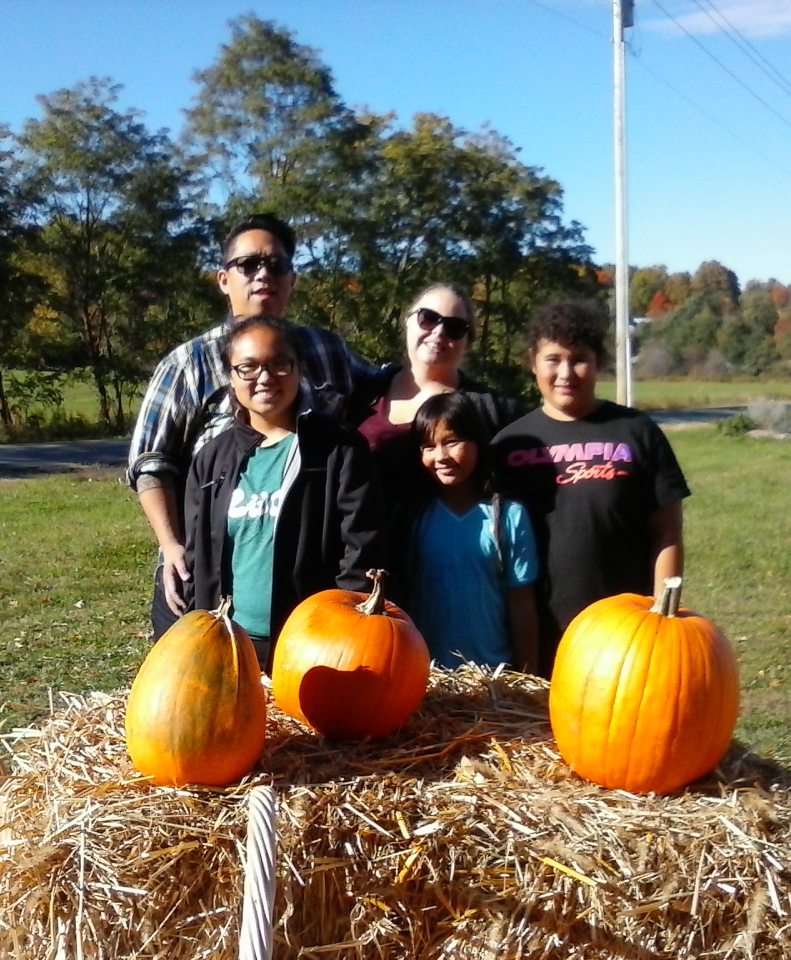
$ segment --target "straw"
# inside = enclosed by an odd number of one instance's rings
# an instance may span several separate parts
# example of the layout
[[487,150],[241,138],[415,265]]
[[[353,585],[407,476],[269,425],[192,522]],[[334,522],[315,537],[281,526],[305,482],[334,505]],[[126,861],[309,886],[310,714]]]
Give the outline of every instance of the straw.
[[791,772],[735,742],[718,770],[692,787],[668,797],[640,797],[595,786],[575,776],[558,755],[547,719],[547,684],[533,677],[464,667],[452,673],[433,670],[423,706],[396,735],[375,743],[341,744],[325,741],[269,705],[266,745],[256,771],[234,788],[176,790],[154,787],[137,777],[124,747],[123,722],[126,693],[58,696],[53,714],[38,726],[0,738],[12,774],[0,787],[0,943],[13,960],[200,960],[239,960],[249,799],[257,788],[272,787],[278,796],[272,951],[277,960],[474,960],[530,958],[665,960],[680,958],[786,958],[791,925]]

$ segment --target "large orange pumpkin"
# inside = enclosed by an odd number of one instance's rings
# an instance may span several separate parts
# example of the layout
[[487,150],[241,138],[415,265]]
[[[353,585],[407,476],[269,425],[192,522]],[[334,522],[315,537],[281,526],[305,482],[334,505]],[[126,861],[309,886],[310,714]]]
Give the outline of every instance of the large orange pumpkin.
[[247,633],[228,616],[229,601],[225,601],[217,611],[193,611],[180,618],[153,647],[143,663],[130,689],[125,720],[127,749],[136,768],[156,784],[182,786],[186,784],[224,785],[237,781],[254,767],[264,745],[266,721],[266,700],[255,650]]
[[426,643],[407,613],[383,598],[383,571],[368,571],[375,584],[371,595],[335,589],[323,591],[307,598],[294,609],[284,625],[275,645],[272,673],[272,694],[281,710],[329,738],[354,739],[384,736],[396,730],[420,705],[428,683],[430,658]]
[[559,645],[550,685],[549,706],[551,725],[560,754],[579,775],[605,787],[639,793],[668,793],[693,781],[716,767],[730,743],[739,710],[739,681],[737,664],[731,645],[712,622],[685,609],[678,609],[681,578],[668,578],[663,597],[655,604],[651,598],[624,594],[592,603],[571,622]]

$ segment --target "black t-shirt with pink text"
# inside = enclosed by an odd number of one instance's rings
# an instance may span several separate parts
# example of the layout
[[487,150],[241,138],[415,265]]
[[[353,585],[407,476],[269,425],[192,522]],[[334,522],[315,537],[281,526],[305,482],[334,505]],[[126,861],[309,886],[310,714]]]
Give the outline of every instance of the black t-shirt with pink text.
[[505,495],[526,504],[535,531],[542,565],[539,586],[539,611],[541,623],[542,671],[548,674],[559,638],[572,618],[594,600],[626,592],[650,595],[653,590],[653,550],[648,521],[652,513],[689,495],[689,490],[672,448],[661,430],[650,418],[630,408],[604,401],[589,417],[564,422],[551,418],[538,408],[505,428],[494,439],[492,449],[498,485]]

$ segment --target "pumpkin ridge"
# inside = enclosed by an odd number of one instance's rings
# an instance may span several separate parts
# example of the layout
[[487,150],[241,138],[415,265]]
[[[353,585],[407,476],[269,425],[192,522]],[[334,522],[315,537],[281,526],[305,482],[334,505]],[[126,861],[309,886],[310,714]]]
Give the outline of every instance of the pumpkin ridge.
[[[577,736],[577,752],[580,757],[580,733],[590,721],[586,715],[586,707],[591,707],[596,717],[603,714],[611,718],[618,701],[618,680],[614,678],[607,685],[606,691],[602,689],[601,676],[594,676],[599,668],[598,648],[585,641],[586,636],[590,641],[590,635],[584,631],[579,634],[581,648],[589,647],[587,667],[581,690],[573,692],[580,706]],[[606,766],[609,754],[609,722],[604,737],[597,736],[589,751],[585,751],[583,760],[585,769],[593,759],[594,764]],[[620,619],[614,624],[619,628],[633,616],[633,610],[624,610]],[[619,671],[619,678],[623,667],[623,660],[629,648],[625,647],[621,652]],[[597,612],[592,610],[594,626]],[[574,650],[573,645],[569,650],[570,655]],[[587,617],[581,622],[586,623]],[[596,757],[591,757],[592,752]]]
[[[627,626],[631,628],[627,639],[625,633],[620,648],[620,659],[617,677],[613,678],[610,697],[606,705],[608,718],[621,717],[626,713],[623,705],[626,701],[629,706],[630,729],[628,735],[627,748],[623,750],[625,725],[619,722],[616,728],[612,721],[608,722],[603,754],[601,760],[607,781],[617,782],[624,774],[628,783],[630,766],[640,713],[640,704],[634,709],[627,689],[634,681],[634,675],[637,668],[635,647],[639,645],[639,640],[645,617],[645,610],[627,609],[620,621],[614,622],[612,630],[620,636]],[[622,743],[621,749],[613,749],[612,741],[615,736]],[[619,764],[626,754],[626,770]],[[643,666],[641,673],[645,677],[646,670]],[[631,620],[635,621],[632,628]]]
[[[624,781],[629,784],[642,784],[645,777],[646,765],[652,770],[657,765],[656,740],[657,733],[655,721],[651,724],[651,728],[644,732],[639,728],[647,722],[642,719],[644,710],[654,716],[649,699],[653,699],[654,689],[650,685],[656,686],[656,681],[652,681],[654,660],[657,654],[662,655],[665,637],[659,633],[664,625],[668,629],[668,616],[647,609],[634,643],[642,645],[641,658],[644,664],[640,681],[640,696],[634,715],[634,730],[628,754]],[[672,743],[679,733],[678,703],[665,704],[665,709],[670,711],[669,718],[666,722],[667,712],[663,715],[661,726],[666,735],[672,728],[675,732],[670,734]],[[652,633],[645,628],[653,627]],[[664,661],[661,668],[666,672]],[[635,749],[635,741],[639,745]]]
[[[706,725],[704,746],[705,750],[701,749],[701,753],[708,757],[717,757],[705,770],[701,770],[696,776],[701,776],[716,765],[730,742],[730,736],[724,737],[722,731],[732,729],[735,724],[738,711],[738,696],[736,700],[736,710],[729,709],[729,705],[734,699],[731,694],[734,688],[738,691],[738,676],[734,681],[732,660],[728,657],[723,635],[715,628],[716,635],[709,639],[709,644],[715,643],[716,655],[713,659],[704,659],[707,672],[706,679],[706,690],[709,701],[716,697],[716,721]],[[703,646],[705,623],[696,635],[699,648]]]

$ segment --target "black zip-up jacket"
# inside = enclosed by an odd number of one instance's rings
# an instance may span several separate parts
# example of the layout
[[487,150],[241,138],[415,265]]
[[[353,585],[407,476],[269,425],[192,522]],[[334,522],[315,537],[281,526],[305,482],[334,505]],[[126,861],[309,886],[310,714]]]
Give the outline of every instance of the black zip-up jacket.
[[[369,592],[372,585],[365,575],[368,569],[385,567],[386,557],[384,511],[378,478],[365,439],[354,430],[312,410],[305,410],[297,418],[297,443],[286,467],[281,505],[275,528],[273,569],[271,635],[274,642],[287,616],[300,601],[320,590],[336,588]],[[185,502],[186,562],[193,576],[185,590],[190,609],[216,609],[222,596],[232,592],[224,573],[223,552],[229,503],[244,463],[261,442],[261,434],[237,420],[232,427],[203,447],[193,460],[187,480]]]

